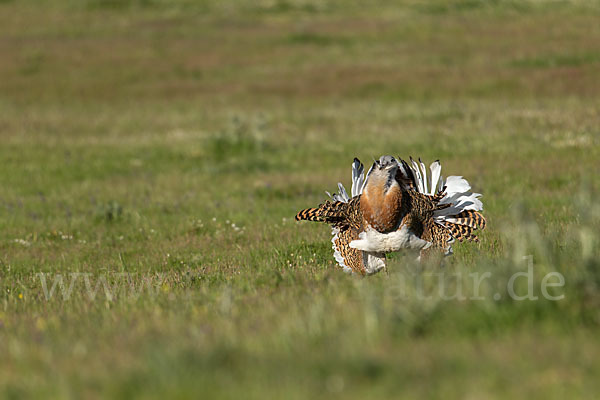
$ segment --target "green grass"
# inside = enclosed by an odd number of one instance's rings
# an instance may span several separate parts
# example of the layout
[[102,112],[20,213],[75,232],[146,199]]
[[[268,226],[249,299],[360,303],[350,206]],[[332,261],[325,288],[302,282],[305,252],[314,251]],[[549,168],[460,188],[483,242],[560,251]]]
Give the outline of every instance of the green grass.
[[[600,89],[598,7],[590,2],[408,1],[403,2],[311,1],[0,1],[0,365],[0,398],[420,398],[598,398],[600,366],[600,202],[598,109]],[[442,267],[416,265],[412,254],[397,254],[390,260],[390,273],[362,279],[347,276],[334,266],[327,226],[292,221],[297,210],[320,203],[339,180],[349,186],[350,165],[355,155],[366,162],[383,154],[441,159],[444,174],[463,174],[483,196],[488,226],[479,244],[458,244]],[[528,255],[532,255],[534,301],[511,300],[506,286],[516,272],[526,272]],[[543,276],[553,271],[564,275],[564,287],[549,288],[549,295],[565,297],[555,302],[542,296]],[[528,284],[517,279],[516,294],[525,295]],[[66,291],[72,281],[71,296],[63,299],[59,275]],[[472,281],[487,274],[477,290]]]

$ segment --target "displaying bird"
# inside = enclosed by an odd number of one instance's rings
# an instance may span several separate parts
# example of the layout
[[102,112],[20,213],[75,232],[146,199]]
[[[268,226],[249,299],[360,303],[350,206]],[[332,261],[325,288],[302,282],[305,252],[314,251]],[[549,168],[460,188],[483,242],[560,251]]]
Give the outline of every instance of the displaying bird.
[[422,257],[437,251],[449,256],[452,252],[451,244],[456,240],[478,241],[473,231],[485,228],[485,219],[481,213],[482,203],[478,198],[480,194],[470,192],[470,184],[460,176],[450,176],[445,181],[441,175],[441,166],[438,160],[430,165],[430,177],[424,164],[410,159],[411,164],[390,156],[384,156],[375,161],[365,177],[363,164],[355,158],[352,167],[352,198],[348,195],[342,184],[338,184],[339,192],[330,196],[333,201],[326,201],[317,207],[300,210],[295,219],[324,222],[332,226],[332,245],[336,261],[347,272],[368,275],[376,273],[387,267],[384,254],[405,249],[419,249]]

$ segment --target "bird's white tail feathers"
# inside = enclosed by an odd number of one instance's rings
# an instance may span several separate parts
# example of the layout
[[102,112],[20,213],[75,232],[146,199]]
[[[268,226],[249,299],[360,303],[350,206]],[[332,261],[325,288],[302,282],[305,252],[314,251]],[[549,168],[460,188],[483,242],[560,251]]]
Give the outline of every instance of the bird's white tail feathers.
[[348,194],[345,188],[342,183],[338,183],[338,193],[330,194],[328,191],[327,194],[333,201],[348,202],[351,198],[361,194],[363,190],[366,180],[364,172],[364,167],[362,163],[356,158],[355,158],[352,165],[352,176],[351,197]]
[[471,187],[467,180],[460,176],[448,176],[445,180],[441,174],[441,164],[437,160],[429,166],[430,174],[428,175],[426,165],[420,160],[416,161],[411,158],[411,163],[409,166],[414,176],[417,190],[422,193],[430,195],[435,195],[444,189],[445,195],[440,202],[440,204],[451,204],[451,206],[434,212],[434,217],[437,223],[442,223],[445,221],[456,223],[456,221],[453,217],[466,210],[480,211],[483,210],[483,205],[479,198],[481,194],[472,192]]

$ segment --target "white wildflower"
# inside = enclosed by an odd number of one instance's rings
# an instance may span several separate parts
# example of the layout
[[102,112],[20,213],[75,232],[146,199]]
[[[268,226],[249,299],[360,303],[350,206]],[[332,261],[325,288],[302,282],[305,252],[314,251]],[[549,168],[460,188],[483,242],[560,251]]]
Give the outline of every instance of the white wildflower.
[[22,245],[26,247],[29,247],[31,243],[26,240],[17,238],[19,239],[14,239],[14,242]]

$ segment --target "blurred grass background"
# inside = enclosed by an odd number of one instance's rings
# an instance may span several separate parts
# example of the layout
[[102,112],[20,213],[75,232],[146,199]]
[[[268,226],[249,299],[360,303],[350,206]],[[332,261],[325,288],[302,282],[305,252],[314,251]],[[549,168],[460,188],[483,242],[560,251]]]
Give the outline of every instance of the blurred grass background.
[[[592,1],[331,1],[1,0],[0,13],[0,397],[111,398],[476,398],[597,398],[599,390],[600,222],[598,163],[600,156],[600,7]],[[349,186],[352,157],[368,161],[383,154],[441,159],[444,175],[463,174],[483,197],[488,225],[479,244],[458,244],[443,268],[415,266],[411,255],[396,255],[390,262],[391,274],[361,280],[346,276],[334,266],[327,226],[292,222],[296,210],[320,203],[339,180]],[[45,299],[39,273],[47,273],[49,287],[55,274],[88,273],[92,284],[119,284],[119,274],[131,274],[135,285],[149,284],[155,291],[106,297],[101,288],[92,300],[82,279],[76,282],[70,299]],[[537,301],[512,301],[505,291],[511,275],[527,268],[526,255],[533,255]],[[565,275],[564,300],[550,301],[540,294],[540,283],[548,271]],[[492,274],[481,286],[482,300],[477,300],[469,273]],[[459,289],[465,298],[445,299],[439,282],[452,293]]]

